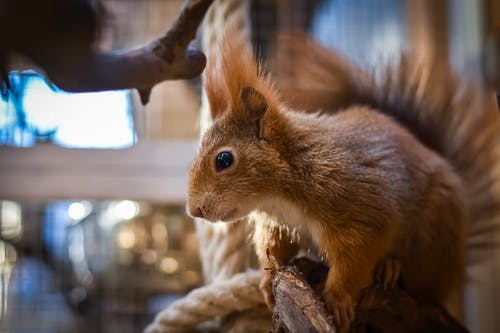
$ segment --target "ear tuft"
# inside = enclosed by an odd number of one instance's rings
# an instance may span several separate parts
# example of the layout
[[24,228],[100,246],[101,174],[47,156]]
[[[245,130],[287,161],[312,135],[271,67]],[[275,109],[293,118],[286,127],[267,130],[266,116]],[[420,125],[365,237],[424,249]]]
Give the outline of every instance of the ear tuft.
[[247,86],[241,89],[240,96],[242,104],[243,109],[242,111],[246,118],[251,121],[255,123],[255,134],[258,139],[263,139],[266,137],[264,116],[266,112],[269,108],[270,104],[266,97],[255,89],[251,87]]
[[241,91],[240,96],[243,108],[243,112],[252,120],[257,120],[262,118],[269,106],[267,99],[259,92],[253,88],[248,86],[242,88]]

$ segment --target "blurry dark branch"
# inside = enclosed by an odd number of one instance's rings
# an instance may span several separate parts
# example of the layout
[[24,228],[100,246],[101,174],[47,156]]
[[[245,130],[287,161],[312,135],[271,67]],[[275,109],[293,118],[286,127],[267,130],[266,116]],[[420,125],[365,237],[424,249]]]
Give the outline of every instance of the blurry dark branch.
[[[188,45],[195,37],[197,29],[213,0],[191,0],[186,3],[175,23],[163,36],[141,47],[127,51],[107,53],[96,52],[92,47],[98,26],[96,15],[88,2],[79,0],[53,0],[49,1],[27,0],[10,0],[0,2],[0,68],[6,68],[6,56],[11,52],[21,53],[29,58],[42,68],[55,85],[64,90],[76,92],[111,90],[133,88],[140,89],[143,102],[147,102],[151,88],[156,84],[165,80],[194,78],[200,74],[205,66],[206,60],[204,54]],[[5,82],[5,73],[0,73]]]
[[[277,267],[276,263],[272,264],[273,278],[273,290],[276,302],[273,318],[274,332],[337,332],[330,316],[326,311],[323,304],[317,295],[322,288],[327,272],[326,266],[305,258],[298,258],[291,266]],[[350,332],[362,333],[373,332],[441,332],[464,333],[468,331],[449,315],[440,307],[423,300],[412,297],[400,289],[385,290],[375,287],[369,287],[363,291],[356,309],[356,318],[350,329]]]
[[[485,31],[483,69],[484,75],[488,84],[498,91],[500,91],[500,3],[496,0],[486,0],[484,9],[486,18]],[[500,93],[497,95],[499,107],[500,105]]]

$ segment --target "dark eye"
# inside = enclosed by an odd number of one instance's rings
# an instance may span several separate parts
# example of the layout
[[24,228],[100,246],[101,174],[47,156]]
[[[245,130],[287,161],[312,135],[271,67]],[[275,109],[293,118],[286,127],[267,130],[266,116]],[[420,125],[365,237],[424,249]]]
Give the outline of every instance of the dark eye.
[[234,158],[232,153],[228,151],[224,151],[219,153],[216,157],[216,169],[217,171],[221,171],[228,168],[229,167],[233,164]]

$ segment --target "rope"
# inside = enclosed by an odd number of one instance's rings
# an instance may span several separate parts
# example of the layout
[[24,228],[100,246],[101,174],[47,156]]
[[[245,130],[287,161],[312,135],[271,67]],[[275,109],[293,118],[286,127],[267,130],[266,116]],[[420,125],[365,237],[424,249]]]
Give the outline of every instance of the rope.
[[145,329],[144,333],[160,333],[183,332],[193,329],[196,325],[220,316],[225,316],[236,311],[240,312],[256,308],[264,303],[262,295],[259,289],[260,276],[260,272],[256,271],[248,271],[248,272],[237,274],[225,280],[221,280],[194,290],[189,293],[183,298],[173,303],[166,309],[158,313],[153,322]]
[[214,281],[226,279],[235,274],[247,271],[250,252],[248,236],[247,220],[243,219],[234,223],[229,224],[225,223],[211,223],[201,219],[195,219],[196,230],[199,243],[200,254],[205,282],[207,285]]

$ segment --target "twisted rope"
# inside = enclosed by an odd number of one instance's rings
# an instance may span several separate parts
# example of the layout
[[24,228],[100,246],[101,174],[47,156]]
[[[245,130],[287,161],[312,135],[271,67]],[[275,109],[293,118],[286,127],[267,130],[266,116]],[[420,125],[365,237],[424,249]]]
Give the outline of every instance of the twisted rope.
[[153,322],[145,329],[144,333],[160,333],[183,332],[193,329],[196,325],[220,316],[225,316],[236,311],[240,312],[255,308],[264,303],[262,295],[259,289],[260,276],[260,272],[256,271],[248,271],[248,272],[237,274],[227,279],[218,281],[199,288],[192,291],[183,298],[173,303],[166,309],[158,313]]
[[248,270],[248,261],[250,250],[248,236],[247,220],[243,219],[232,224],[220,223],[214,224],[201,219],[196,219],[196,229],[200,252],[200,257],[202,264],[203,273],[206,285],[214,281],[226,279],[235,274],[244,272]]

